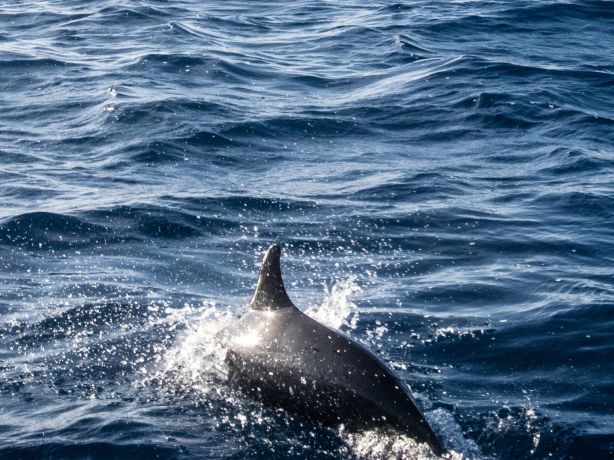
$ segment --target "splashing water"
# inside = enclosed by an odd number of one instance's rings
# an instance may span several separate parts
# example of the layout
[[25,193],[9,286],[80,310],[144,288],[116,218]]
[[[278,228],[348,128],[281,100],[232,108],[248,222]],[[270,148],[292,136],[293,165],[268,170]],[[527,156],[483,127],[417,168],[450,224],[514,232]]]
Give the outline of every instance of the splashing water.
[[174,323],[175,327],[185,327],[186,331],[179,339],[173,347],[166,352],[157,369],[140,383],[146,385],[157,382],[174,393],[179,392],[194,393],[198,396],[205,396],[214,391],[226,377],[226,369],[224,361],[225,351],[217,339],[218,335],[234,320],[233,314],[227,310],[221,310],[212,305],[206,305],[204,309],[196,309],[190,306],[174,311],[165,319]]
[[[424,443],[419,443],[409,436],[396,432],[377,430],[369,430],[351,433],[340,430],[339,434],[345,444],[354,456],[360,459],[413,459],[424,460],[441,458],[433,453],[428,445]],[[480,455],[479,450],[473,441],[466,440],[462,435],[460,428],[449,413],[439,409],[439,414],[435,415],[431,412],[429,419],[439,418],[446,430],[450,430],[452,435],[452,442],[447,439],[448,451],[443,458],[454,460],[485,458]],[[445,435],[450,436],[449,431]]]
[[437,458],[426,444],[421,444],[416,442],[411,438],[407,436],[399,434],[392,434],[379,430],[369,430],[356,433],[347,433],[341,432],[341,435],[350,450],[359,458],[380,460],[392,458],[403,459],[433,459]]
[[454,459],[466,458],[471,459],[483,458],[477,446],[474,441],[464,437],[462,430],[458,423],[450,412],[442,408],[438,408],[434,410],[424,412],[425,417],[433,429],[443,441],[449,452],[449,458]]
[[[264,420],[275,423],[264,407],[251,407],[254,402],[233,394],[226,383],[227,369],[225,362],[226,351],[221,345],[219,337],[237,318],[229,309],[223,309],[212,304],[205,304],[204,308],[197,308],[187,305],[180,309],[167,309],[167,316],[159,320],[171,324],[170,329],[184,328],[185,332],[164,355],[154,370],[144,377],[138,385],[162,387],[165,393],[189,397],[197,404],[211,404],[211,398],[222,404],[230,401],[235,409],[223,411],[218,415],[221,423],[244,430],[247,420],[245,413],[258,414],[253,420],[250,415],[251,430],[262,425]],[[418,443],[410,437],[393,431],[369,430],[351,434],[341,427],[336,432],[351,457],[376,459],[399,458],[425,459],[436,458],[427,445]],[[335,282],[330,289],[325,289],[325,297],[320,305],[310,307],[305,313],[330,327],[356,330],[359,314],[358,306],[349,299],[363,290],[356,284],[355,277]],[[473,442],[464,438],[460,427],[448,411],[440,408],[433,410],[425,411],[425,415],[435,430],[445,442],[449,450],[448,459],[479,458],[479,450]],[[378,338],[388,333],[386,328],[379,328]]]
[[[167,309],[169,315],[163,320],[174,324],[170,327],[185,328],[186,332],[180,337],[172,348],[168,350],[158,366],[142,383],[156,381],[165,382],[167,386],[204,394],[210,393],[212,384],[217,385],[225,379],[227,369],[224,361],[226,352],[218,339],[220,335],[236,318],[229,310],[223,310],[211,304],[206,304],[204,309],[198,309],[188,305],[181,309]],[[362,291],[353,278],[336,282],[330,290],[326,290],[324,299],[321,305],[308,309],[306,313],[331,327],[338,328],[344,326],[354,329],[358,318],[358,307],[349,300],[350,296]]]
[[352,330],[356,328],[359,314],[357,305],[350,300],[350,296],[360,293],[363,290],[357,285],[355,276],[347,279],[338,281],[329,290],[325,288],[325,296],[321,305],[308,308],[305,313],[313,318],[330,327],[337,329],[344,327],[348,328]]
[[[350,433],[340,432],[341,437],[354,456],[360,459],[386,460],[390,458],[408,460],[417,460],[439,459],[425,443],[418,443],[410,437],[402,434],[379,430],[369,430],[356,433]],[[464,459],[475,458],[474,456],[465,454],[454,450],[450,450],[443,457],[452,460],[460,460]]]

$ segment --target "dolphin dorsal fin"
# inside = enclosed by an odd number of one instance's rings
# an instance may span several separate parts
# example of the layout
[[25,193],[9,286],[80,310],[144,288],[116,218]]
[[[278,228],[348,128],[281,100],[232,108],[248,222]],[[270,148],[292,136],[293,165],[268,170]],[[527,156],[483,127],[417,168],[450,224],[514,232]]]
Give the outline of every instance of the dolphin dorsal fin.
[[281,247],[275,244],[270,246],[265,256],[261,267],[257,286],[249,307],[258,310],[275,310],[295,307],[288,296],[282,279],[280,263]]

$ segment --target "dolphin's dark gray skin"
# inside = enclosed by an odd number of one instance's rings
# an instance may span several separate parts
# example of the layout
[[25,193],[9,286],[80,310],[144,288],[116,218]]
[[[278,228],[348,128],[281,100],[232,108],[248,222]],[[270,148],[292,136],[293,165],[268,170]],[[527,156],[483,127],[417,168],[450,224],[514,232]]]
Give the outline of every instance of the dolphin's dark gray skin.
[[391,426],[430,446],[436,455],[442,455],[445,451],[417,406],[408,387],[399,380],[381,359],[355,340],[314,320],[295,307],[287,294],[282,280],[280,266],[281,247],[274,245],[269,248],[262,265],[257,287],[248,310],[224,335],[230,384],[269,405],[300,414],[328,426],[343,425],[351,429]]

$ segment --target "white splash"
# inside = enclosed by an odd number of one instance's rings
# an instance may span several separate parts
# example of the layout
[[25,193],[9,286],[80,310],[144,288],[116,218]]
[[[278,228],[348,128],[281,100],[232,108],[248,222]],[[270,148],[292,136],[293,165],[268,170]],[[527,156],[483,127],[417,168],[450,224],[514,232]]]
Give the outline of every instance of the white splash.
[[[341,432],[341,437],[354,456],[361,459],[387,460],[392,458],[403,460],[417,460],[440,459],[431,450],[427,444],[417,442],[412,438],[402,434],[379,430],[369,430],[356,433],[347,433]],[[456,460],[460,460],[465,458],[462,453],[451,451],[446,454],[444,458]]]
[[[146,384],[155,381],[160,382],[165,387],[173,388],[173,392],[181,389],[199,394],[203,396],[211,393],[227,375],[225,360],[226,350],[221,346],[219,335],[237,319],[229,310],[222,310],[212,304],[205,304],[204,308],[197,308],[187,305],[180,309],[170,308],[165,309],[166,316],[157,320],[170,324],[169,330],[185,328],[173,346],[160,357],[157,367],[146,375],[140,384]],[[321,305],[309,308],[306,313],[331,327],[338,328],[344,326],[354,329],[358,318],[358,307],[348,299],[353,294],[362,291],[354,281],[354,277],[334,284],[330,290],[325,290],[325,296]],[[246,335],[245,340],[255,339]]]
[[351,277],[345,280],[337,281],[330,290],[325,287],[325,296],[321,305],[308,308],[305,313],[324,324],[336,329],[338,329],[344,326],[355,330],[358,319],[358,306],[350,300],[350,296],[361,292],[363,290],[356,284],[355,277]]
[[[225,362],[226,351],[221,345],[219,337],[236,319],[235,315],[212,304],[206,304],[204,308],[196,308],[186,305],[181,309],[166,308],[167,316],[158,320],[169,323],[171,330],[177,327],[187,329],[179,337],[173,347],[165,352],[158,363],[157,369],[145,376],[143,383],[156,380],[174,393],[180,391],[205,398],[216,394],[220,397],[220,383],[226,379],[227,373]],[[340,428],[339,434],[346,447],[356,458],[375,459],[438,459],[426,444],[422,444],[403,434],[372,430],[352,434]],[[335,283],[330,289],[326,289],[322,305],[310,307],[305,313],[331,327],[338,328],[345,327],[355,329],[358,319],[358,306],[349,298],[362,291],[353,277]],[[448,450],[445,458],[456,460],[480,458],[479,450],[473,441],[464,438],[462,431],[452,414],[443,409],[428,410],[429,404],[423,404],[425,416]],[[241,413],[229,419],[228,424],[242,426],[245,422]],[[379,326],[371,333],[381,340],[388,332],[387,328]],[[225,400],[234,397],[223,392]],[[443,334],[452,332],[445,330]]]
[[436,329],[434,335],[436,339],[447,338],[451,337],[466,338],[468,337],[473,338],[483,335],[485,332],[484,328],[471,329],[467,328],[441,327]]
[[226,352],[218,339],[218,335],[236,319],[229,311],[222,311],[212,305],[206,305],[204,309],[187,306],[181,309],[166,309],[169,314],[164,320],[173,323],[171,327],[182,325],[187,329],[179,338],[173,347],[165,352],[158,367],[147,379],[170,384],[174,388],[181,389],[205,395],[216,389],[220,380],[226,377],[226,366],[224,361]]
[[478,447],[473,440],[465,438],[463,434],[460,426],[451,413],[442,408],[439,408],[431,411],[425,411],[424,415],[433,430],[444,443],[445,447],[449,450],[451,456],[448,458],[461,459],[475,459],[482,458]]
[[[369,430],[356,433],[345,432],[341,430],[340,435],[347,447],[356,458],[363,459],[386,460],[390,459],[413,460],[421,460],[440,459],[441,457],[436,456],[427,444],[423,443],[419,443],[409,436],[399,433],[392,433],[388,431],[378,430]],[[448,452],[442,457],[451,460],[460,460],[478,458],[479,454],[476,447],[476,455],[466,453],[462,451],[456,450],[451,446],[448,446]]]

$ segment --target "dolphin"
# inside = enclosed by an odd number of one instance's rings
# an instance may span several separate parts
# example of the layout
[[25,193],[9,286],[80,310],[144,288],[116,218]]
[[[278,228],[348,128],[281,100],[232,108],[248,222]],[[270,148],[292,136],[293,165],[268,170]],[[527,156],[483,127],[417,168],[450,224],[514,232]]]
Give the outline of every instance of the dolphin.
[[418,407],[409,389],[380,358],[359,342],[322,324],[300,311],[289,298],[282,279],[280,265],[281,248],[273,244],[266,253],[260,271],[257,287],[246,313],[224,333],[223,345],[226,349],[226,360],[230,385],[270,406],[282,408],[291,413],[301,414],[314,421],[327,426],[344,426],[353,430],[381,427],[392,427],[410,436],[419,442],[427,443],[436,455],[442,456],[445,450]]

